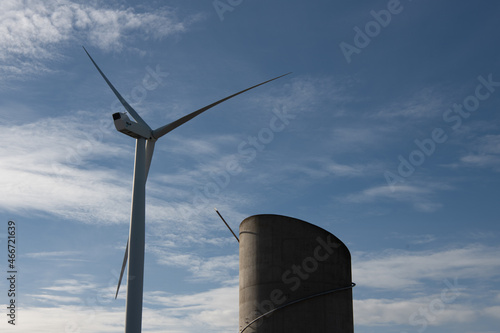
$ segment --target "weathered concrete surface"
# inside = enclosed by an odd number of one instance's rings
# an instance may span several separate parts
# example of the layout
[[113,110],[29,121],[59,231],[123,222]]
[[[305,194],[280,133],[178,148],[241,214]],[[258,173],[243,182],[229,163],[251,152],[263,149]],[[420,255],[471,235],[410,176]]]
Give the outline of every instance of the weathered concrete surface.
[[[239,331],[243,329],[254,319],[270,310],[307,297],[338,288],[351,286],[351,257],[348,249],[338,238],[321,228],[309,223],[289,217],[274,215],[258,215],[247,218],[241,223],[239,232],[240,246]],[[291,333],[296,332],[323,333],[328,332],[353,333],[352,289],[349,288],[307,300],[279,309],[245,329],[244,333]]]

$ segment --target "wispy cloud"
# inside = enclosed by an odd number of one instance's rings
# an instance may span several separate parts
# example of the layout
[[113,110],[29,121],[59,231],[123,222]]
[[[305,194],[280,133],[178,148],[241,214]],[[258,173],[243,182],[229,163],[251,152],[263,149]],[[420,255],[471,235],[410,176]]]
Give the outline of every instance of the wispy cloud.
[[[129,219],[131,188],[132,179],[131,170],[133,159],[133,147],[124,143],[116,143],[108,127],[101,128],[98,121],[89,121],[95,118],[86,112],[79,112],[71,116],[41,119],[34,122],[18,125],[0,125],[0,139],[3,143],[0,150],[3,157],[0,161],[0,185],[4,190],[0,206],[3,211],[14,212],[22,215],[39,214],[88,223],[127,223]],[[183,192],[183,186],[176,186],[165,192],[165,184],[161,181],[159,185],[151,184],[151,195],[148,199],[148,220],[163,221],[166,214],[173,221],[185,221],[195,224],[199,219],[192,220],[195,216],[189,200],[189,192]],[[182,184],[177,178],[185,179],[183,173],[168,176],[168,180],[173,184]],[[130,168],[124,168],[115,161],[130,158]],[[112,162],[113,168],[106,167],[107,162]],[[171,200],[169,205],[164,204],[166,199]],[[163,177],[161,173],[157,176],[160,181]]]
[[[199,331],[212,332],[233,332],[238,326],[238,286],[233,286],[217,288],[197,293],[171,295],[161,291],[145,292],[144,297],[143,322],[143,331],[148,332],[195,332]],[[55,327],[61,327],[62,332],[65,328],[106,333],[123,331],[123,322],[124,308],[120,306],[114,307],[95,304],[89,304],[81,300],[78,305],[77,298],[72,296],[42,295],[32,295],[32,297],[46,306],[26,306],[22,308],[23,318],[31,318],[19,327],[21,333],[35,332],[53,332]],[[52,305],[53,302],[59,302],[59,306]]]
[[[112,124],[101,125],[91,113],[82,111],[69,116],[40,119],[18,125],[6,123],[0,125],[0,138],[3,144],[0,151],[4,157],[0,162],[0,169],[3,176],[0,180],[0,184],[9,194],[0,203],[2,210],[24,214],[36,213],[90,223],[125,223],[129,220],[131,181],[130,169],[116,164],[116,160],[128,157],[132,162],[133,150],[128,142],[115,140]],[[156,180],[148,183],[148,221],[164,221],[166,215],[171,223],[186,222],[188,230],[200,236],[206,228],[198,228],[200,217],[196,215],[200,209],[193,200],[196,195],[193,190],[214,181],[213,176],[225,170],[228,163],[234,160],[240,162],[245,156],[238,155],[238,146],[243,142],[234,135],[212,135],[209,139],[187,139],[174,135],[170,138],[175,143],[168,146],[158,146],[158,153],[165,149],[176,158],[182,159],[186,153],[196,156],[196,162],[188,170],[172,168],[165,172],[155,173],[150,176]],[[299,84],[297,79],[293,86],[280,91],[283,96],[294,95],[294,101],[287,104],[291,109],[304,109],[312,95],[319,94],[314,89],[314,82]],[[333,162],[324,167],[335,173],[355,175],[360,172],[359,166],[345,166]],[[153,168],[162,166],[162,156],[155,156]],[[242,215],[234,208],[231,212],[235,216]],[[271,98],[264,97],[265,103],[273,103]],[[305,90],[304,95],[296,94],[296,90]],[[106,167],[108,162],[113,162],[113,168]],[[246,200],[239,196],[230,200]],[[269,117],[276,117],[271,111]],[[269,126],[269,119],[263,124]],[[232,202],[225,202],[229,208]]]
[[333,160],[325,160],[323,165],[323,169],[330,175],[340,177],[364,177],[373,176],[374,173],[381,170],[380,166],[372,163],[368,164],[361,164],[357,163],[353,164],[345,164],[339,163]]
[[66,296],[62,296],[46,294],[35,294],[37,295],[30,294],[32,295],[27,295],[27,296],[36,301],[38,301],[44,303],[55,305],[66,304],[73,304],[81,302],[81,299],[78,297]]
[[375,113],[374,116],[378,118],[392,119],[396,118],[403,119],[421,119],[430,118],[442,115],[442,114],[447,106],[444,101],[444,98],[436,92],[442,90],[428,87],[414,94],[403,99],[399,99]]
[[332,181],[334,179],[368,178],[379,175],[382,168],[377,162],[365,164],[357,163],[340,163],[330,158],[309,158],[305,157],[298,163],[281,154],[278,158],[271,161],[266,161],[267,165],[272,165],[266,173],[257,173],[251,175],[252,183],[254,184],[258,183],[265,187],[272,182],[280,184],[286,184],[291,188],[306,186],[320,182]]
[[157,39],[185,32],[192,23],[201,17],[197,15],[183,19],[179,19],[174,10],[166,7],[152,11],[145,10],[140,12],[132,8],[97,7],[97,2],[85,3],[69,0],[4,0],[0,6],[0,60],[7,65],[0,66],[0,70],[4,75],[37,73],[48,69],[42,60],[58,58],[62,56],[55,48],[70,41],[77,41],[82,44],[88,44],[98,47],[104,51],[119,50],[123,47],[126,38]]
[[[154,307],[154,312],[158,314],[158,320],[162,321],[169,320],[168,318],[183,318],[182,326],[201,326],[206,325],[209,331],[232,331],[238,326],[238,286],[231,286],[214,289],[199,293],[188,295],[171,295],[161,292],[146,293],[145,298],[145,302],[148,307]],[[172,324],[167,324],[162,330],[173,329]],[[156,309],[158,306],[161,310]]]
[[41,288],[44,290],[55,292],[62,292],[71,294],[76,295],[82,294],[86,291],[91,290],[95,290],[97,287],[97,285],[93,283],[87,281],[88,276],[80,276],[80,279],[74,279],[56,280],[52,286]]
[[500,306],[492,306],[485,309],[484,310],[485,314],[491,317],[497,319],[495,320],[500,320]]
[[359,285],[370,288],[395,289],[409,288],[415,290],[422,286],[424,280],[429,279],[439,281],[447,278],[474,279],[480,276],[485,279],[500,276],[500,264],[497,259],[498,248],[478,245],[470,245],[466,247],[437,251],[421,251],[417,252],[394,250],[388,250],[380,254],[355,253],[353,261],[353,278]]
[[[88,115],[82,113],[69,117],[43,119],[36,122],[16,126],[0,125],[0,137],[3,144],[0,150],[3,157],[0,163],[1,176],[0,183],[8,194],[0,202],[2,210],[23,213],[35,212],[88,222],[105,220],[112,223],[127,220],[126,216],[109,208],[117,197],[125,202],[129,201],[130,185],[120,177],[119,172],[97,166],[93,162],[95,157],[112,158],[123,154],[123,147],[109,142],[105,143],[103,139],[89,134],[96,130],[93,123],[84,121]],[[105,131],[98,134],[105,136]]]
[[418,245],[431,243],[438,239],[436,237],[435,235],[427,234],[419,235],[411,234],[411,235],[395,233],[391,233],[387,238],[392,238],[401,239],[405,240],[410,244]]
[[77,251],[54,251],[50,252],[44,252],[30,253],[24,254],[25,257],[30,258],[35,258],[39,260],[41,259],[44,260],[57,260],[80,261],[84,259],[82,259],[74,258],[79,256],[83,253]]
[[[353,279],[357,284],[359,289],[354,300],[355,321],[357,325],[372,327],[377,326],[386,326],[403,331],[408,328],[419,329],[429,326],[439,327],[457,323],[474,326],[481,320],[499,319],[496,314],[498,297],[490,288],[500,275],[500,265],[497,259],[498,247],[491,247],[475,244],[470,244],[463,247],[417,251],[387,250],[380,253],[353,253]],[[382,298],[363,297],[376,292],[385,294]]]
[[187,279],[192,281],[215,282],[230,284],[237,280],[239,263],[237,255],[216,256],[210,257],[204,257],[191,253],[182,253],[174,252],[170,249],[162,248],[158,246],[152,246],[148,249],[157,256],[157,262],[162,265],[172,266],[185,268],[191,273],[191,277]]
[[395,186],[377,186],[368,188],[357,193],[352,194],[345,197],[341,198],[342,201],[352,203],[364,203],[382,201],[396,201],[410,203],[414,209],[424,212],[432,212],[438,210],[442,205],[431,198],[435,196],[436,191],[449,189],[449,186],[446,186],[438,184],[414,183],[415,184],[402,184]]
[[[411,320],[417,314],[419,309],[428,309],[431,301],[440,299],[440,294],[419,297],[405,300],[397,299],[373,299],[355,300],[353,305],[355,310],[355,320],[356,324],[366,326],[393,325],[407,325],[414,324],[415,319]],[[457,304],[447,304],[446,307],[440,310],[438,315],[435,314],[429,315],[429,319],[425,324],[431,326],[436,326],[458,322],[463,323],[467,323],[476,320],[480,313],[477,308],[465,305]],[[421,328],[420,324],[417,328]]]
[[50,306],[44,307],[37,307],[29,306],[23,307],[22,314],[23,319],[19,318],[19,324],[16,328],[16,331],[23,333],[33,332],[48,333],[70,331],[88,331],[106,333],[114,333],[123,331],[123,310],[120,308],[89,308],[81,306],[69,305],[61,305],[57,307]]
[[[359,291],[355,293],[354,308],[356,326],[410,326],[416,322],[410,318],[425,318],[427,325],[437,327],[447,325],[457,321],[464,324],[472,323],[480,318],[489,318],[498,319],[498,308],[495,304],[498,298],[498,293],[491,294],[479,304],[470,301],[482,295],[464,287],[466,279],[482,279],[487,280],[500,276],[500,266],[497,261],[498,248],[478,245],[470,245],[463,248],[415,252],[405,251],[386,251],[380,254],[366,253],[355,253],[353,257],[353,278],[361,290],[377,289],[386,292],[391,289],[391,295],[400,291],[400,297],[369,298],[359,299]],[[237,280],[230,285],[199,292],[173,295],[162,291],[147,291],[144,296],[144,329],[149,332],[174,331],[186,331],[193,332],[204,327],[207,332],[229,332],[237,328],[238,308],[238,293]],[[45,290],[62,295],[35,295],[37,300],[46,304],[57,301],[62,305],[55,307],[23,308],[24,316],[32,316],[30,322],[37,318],[37,314],[54,313],[65,314],[62,319],[60,315],[50,323],[45,319],[40,321],[41,332],[45,332],[44,328],[70,323],[89,330],[93,327],[100,327],[100,332],[117,332],[122,325],[123,308],[106,307],[87,304],[74,305],[72,297],[83,292],[85,288],[95,288],[94,283],[79,284],[77,279],[58,280]],[[425,317],[420,314],[419,309],[428,309],[443,298],[443,289],[447,298],[453,299]],[[180,265],[183,259],[194,259],[177,257],[177,261]],[[431,291],[428,285],[434,285]],[[443,283],[447,278],[449,283]],[[211,274],[218,274],[217,270]]]
[[461,157],[460,161],[463,166],[471,167],[484,168],[490,169],[497,172],[500,172],[500,135],[486,135],[476,139],[472,145],[472,151],[468,154]]

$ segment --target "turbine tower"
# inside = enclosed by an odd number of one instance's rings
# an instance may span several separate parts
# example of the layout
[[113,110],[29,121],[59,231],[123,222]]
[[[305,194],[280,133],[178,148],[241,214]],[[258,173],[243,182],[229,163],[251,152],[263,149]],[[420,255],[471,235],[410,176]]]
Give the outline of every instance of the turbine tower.
[[129,236],[115,298],[119,290],[125,267],[128,260],[126,310],[125,333],[140,333],[142,325],[142,311],[145,243],[145,211],[146,183],[153,154],[155,143],[161,137],[200,114],[217,105],[233,97],[289,74],[289,73],[276,77],[243,90],[217,101],[191,113],[173,122],[153,130],[128,103],[115,88],[101,70],[85,48],[83,48],[98,71],[124,107],[133,119],[129,119],[126,112],[113,114],[114,123],[117,130],[136,139],[135,157],[130,224]]

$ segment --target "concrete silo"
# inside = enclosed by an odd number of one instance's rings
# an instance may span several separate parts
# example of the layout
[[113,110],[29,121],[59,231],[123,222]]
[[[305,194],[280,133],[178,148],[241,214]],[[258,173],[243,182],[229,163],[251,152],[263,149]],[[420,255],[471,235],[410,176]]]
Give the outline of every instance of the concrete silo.
[[[338,238],[318,226],[293,218],[276,215],[256,215],[246,219],[241,223],[239,232],[240,238],[239,332],[250,333],[281,333],[306,332],[323,333],[328,332],[353,333],[352,281],[351,276],[351,260],[349,250]],[[271,313],[254,322],[252,321],[271,311]]]

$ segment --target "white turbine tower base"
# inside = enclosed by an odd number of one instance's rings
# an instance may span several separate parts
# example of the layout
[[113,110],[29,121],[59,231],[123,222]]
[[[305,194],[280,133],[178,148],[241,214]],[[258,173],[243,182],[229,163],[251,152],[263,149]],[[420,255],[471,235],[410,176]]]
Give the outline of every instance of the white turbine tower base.
[[147,124],[119,93],[107,78],[84,47],[86,53],[96,68],[129,114],[132,116],[133,120],[128,117],[126,113],[114,113],[113,117],[116,129],[121,132],[136,139],[136,146],[130,224],[129,236],[116,293],[115,298],[118,294],[125,267],[128,260],[127,284],[125,333],[140,333],[142,325],[142,313],[144,266],[145,242],[145,211],[146,183],[153,154],[155,143],[159,138],[207,110],[235,96],[289,74],[285,74],[258,84],[217,101],[155,130],[151,129]]

